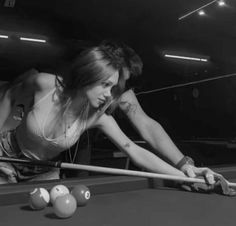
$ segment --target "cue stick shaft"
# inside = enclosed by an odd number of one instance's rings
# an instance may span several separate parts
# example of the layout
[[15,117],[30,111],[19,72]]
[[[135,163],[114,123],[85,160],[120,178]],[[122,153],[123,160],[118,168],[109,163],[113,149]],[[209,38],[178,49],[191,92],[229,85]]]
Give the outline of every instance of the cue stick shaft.
[[[191,183],[206,183],[204,179],[198,178],[193,178],[178,176],[174,175],[160,174],[155,173],[138,171],[121,169],[105,167],[98,166],[94,166],[78,164],[69,163],[63,162],[51,161],[47,161],[33,160],[33,161],[26,159],[19,159],[4,157],[0,157],[0,162],[5,162],[18,163],[32,165],[37,165],[53,167],[66,169],[79,170],[89,171],[93,172],[109,174],[118,175],[132,176],[141,177],[151,178],[162,179],[166,180],[179,181]],[[229,187],[236,187],[236,183],[228,182]]]
[[[133,176],[151,178],[162,179],[166,180],[179,181],[191,183],[204,183],[205,185],[206,181],[204,179],[198,178],[192,178],[179,176],[173,175],[162,174],[147,172],[138,171],[121,169],[104,167],[96,166],[82,165],[78,164],[66,163],[61,163],[61,168],[70,169],[75,169],[88,171],[97,172],[103,173],[120,175]],[[228,185],[231,187],[236,187],[236,183],[228,182]]]

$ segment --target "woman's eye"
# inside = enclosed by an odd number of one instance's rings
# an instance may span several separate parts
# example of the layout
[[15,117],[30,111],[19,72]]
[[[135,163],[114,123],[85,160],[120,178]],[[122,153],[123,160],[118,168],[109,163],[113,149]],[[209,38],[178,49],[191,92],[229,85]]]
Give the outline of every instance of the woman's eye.
[[104,88],[105,87],[109,87],[110,84],[108,83],[103,83]]

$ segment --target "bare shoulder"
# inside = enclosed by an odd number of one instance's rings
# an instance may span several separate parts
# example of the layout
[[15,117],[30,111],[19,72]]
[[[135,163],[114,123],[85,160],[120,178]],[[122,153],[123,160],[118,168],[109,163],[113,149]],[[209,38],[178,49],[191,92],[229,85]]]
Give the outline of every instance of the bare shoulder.
[[46,90],[51,89],[55,87],[56,77],[55,75],[47,73],[38,73],[36,74],[32,77],[34,85],[35,85],[35,87],[41,90]]

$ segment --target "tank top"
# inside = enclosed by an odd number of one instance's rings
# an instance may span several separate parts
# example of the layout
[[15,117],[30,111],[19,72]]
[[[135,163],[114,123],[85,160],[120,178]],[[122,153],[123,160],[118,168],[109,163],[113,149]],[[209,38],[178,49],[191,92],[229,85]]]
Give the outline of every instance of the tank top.
[[[49,124],[48,120],[53,112],[53,107],[55,106],[53,100],[56,96],[56,90],[55,88],[52,90],[35,103],[31,110],[29,111],[27,116],[22,122],[23,125],[19,126],[19,131],[16,136],[19,137],[18,142],[20,148],[25,155],[30,158],[40,160],[44,160],[52,158],[57,156],[61,152],[69,148],[76,143],[85,128],[85,125],[81,125],[82,122],[77,118],[70,127],[65,129],[60,136],[54,138],[50,138],[46,137],[45,132],[47,124]],[[24,136],[19,135],[24,130]]]

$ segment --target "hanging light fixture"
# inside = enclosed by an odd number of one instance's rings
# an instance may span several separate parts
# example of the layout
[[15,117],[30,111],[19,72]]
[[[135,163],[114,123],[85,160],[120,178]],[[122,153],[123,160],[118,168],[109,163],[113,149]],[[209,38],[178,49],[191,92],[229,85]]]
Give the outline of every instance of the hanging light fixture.
[[199,10],[198,13],[199,16],[204,16],[205,15],[205,11],[203,10]]
[[221,7],[226,5],[225,1],[224,0],[219,0],[217,3],[219,4],[217,5]]

